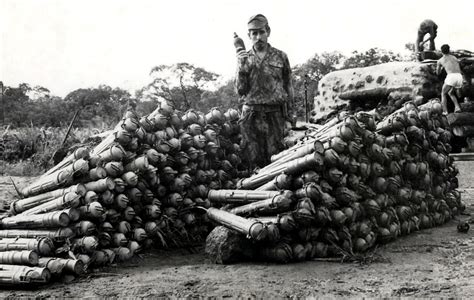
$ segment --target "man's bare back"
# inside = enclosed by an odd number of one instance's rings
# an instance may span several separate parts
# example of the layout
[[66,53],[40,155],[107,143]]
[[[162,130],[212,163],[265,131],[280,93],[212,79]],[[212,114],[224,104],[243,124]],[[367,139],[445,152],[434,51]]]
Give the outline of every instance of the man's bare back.
[[[441,50],[443,57],[437,61],[437,75],[441,74],[442,67],[444,68],[447,74],[447,75],[444,81],[441,93],[442,103],[443,109],[443,113],[447,114],[448,112],[447,101],[448,97],[451,99],[455,107],[454,112],[458,112],[462,110],[461,109],[457,97],[461,98],[461,90],[463,83],[463,77],[461,71],[460,65],[456,57],[450,54],[450,48],[448,44],[441,45]],[[458,94],[456,97],[456,93]]]
[[438,65],[441,65],[445,70],[447,74],[456,73],[461,73],[460,65],[457,59],[457,58],[452,55],[448,54],[444,54],[443,57],[438,60]]

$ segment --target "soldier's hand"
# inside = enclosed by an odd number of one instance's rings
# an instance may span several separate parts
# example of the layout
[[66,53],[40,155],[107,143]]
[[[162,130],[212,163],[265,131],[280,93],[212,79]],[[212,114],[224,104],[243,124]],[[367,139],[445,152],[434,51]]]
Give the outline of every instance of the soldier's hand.
[[237,53],[237,58],[238,66],[239,70],[245,71],[247,63],[248,56],[249,56],[247,52],[245,51],[241,51]]
[[239,61],[248,58],[249,55],[248,54],[245,50],[241,50],[243,51],[239,51],[237,54],[237,58]]

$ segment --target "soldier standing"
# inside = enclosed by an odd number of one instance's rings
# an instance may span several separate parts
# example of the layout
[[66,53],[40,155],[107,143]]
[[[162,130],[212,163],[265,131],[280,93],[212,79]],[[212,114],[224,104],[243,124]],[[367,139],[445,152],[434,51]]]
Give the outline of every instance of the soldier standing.
[[291,77],[291,67],[287,56],[284,52],[273,47],[267,42],[271,31],[266,17],[259,13],[248,20],[248,35],[252,43],[252,49],[238,52],[237,57],[236,89],[242,104],[242,113],[239,121],[241,127],[243,152],[252,170],[255,166],[262,167],[270,163],[270,156],[284,150],[283,138],[284,140],[285,120],[294,123],[293,110],[294,93]]

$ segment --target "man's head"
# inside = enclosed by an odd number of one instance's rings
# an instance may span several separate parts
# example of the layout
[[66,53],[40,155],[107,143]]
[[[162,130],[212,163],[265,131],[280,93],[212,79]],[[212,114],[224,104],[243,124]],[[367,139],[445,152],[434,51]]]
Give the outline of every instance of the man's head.
[[441,52],[444,54],[449,54],[450,52],[450,46],[447,44],[445,44],[441,46]]
[[258,50],[264,50],[268,42],[268,38],[270,34],[270,29],[267,18],[263,14],[258,14],[251,17],[248,22],[248,31],[249,29],[248,35],[251,40],[254,47]]

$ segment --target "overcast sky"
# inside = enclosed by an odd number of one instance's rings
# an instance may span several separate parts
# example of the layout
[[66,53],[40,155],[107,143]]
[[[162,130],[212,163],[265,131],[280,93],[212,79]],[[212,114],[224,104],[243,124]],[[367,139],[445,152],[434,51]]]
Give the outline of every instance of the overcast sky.
[[64,96],[69,92],[79,88],[95,87],[102,84],[134,90],[148,84],[150,69],[155,65],[188,62],[230,78],[235,71],[235,54],[232,37],[234,31],[244,38],[248,48],[250,43],[246,35],[246,23],[250,16],[261,12],[268,17],[272,31],[269,40],[272,45],[286,52],[292,65],[303,63],[316,53],[338,50],[346,54],[354,50],[364,51],[374,46],[402,53],[407,42],[414,42],[419,24],[426,18],[432,18],[438,25],[437,49],[444,43],[449,43],[453,49],[466,49],[474,51],[474,24],[472,20],[474,5],[472,1],[410,0],[403,1],[363,0],[351,1],[333,0],[281,1],[233,0],[158,0],[152,1],[136,0],[132,1],[118,0],[103,1],[97,0],[0,0],[0,79],[7,85],[15,86],[22,82],[46,87],[55,95]]

